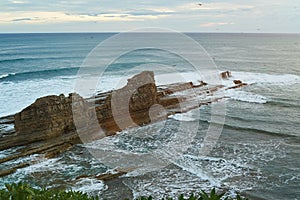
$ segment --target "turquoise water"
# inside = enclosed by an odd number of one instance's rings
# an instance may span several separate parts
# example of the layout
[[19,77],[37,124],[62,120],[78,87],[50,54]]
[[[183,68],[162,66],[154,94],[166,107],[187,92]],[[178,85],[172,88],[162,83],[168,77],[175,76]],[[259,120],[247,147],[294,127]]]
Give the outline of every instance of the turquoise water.
[[[200,124],[196,140],[182,159],[172,165],[156,171],[141,175],[123,178],[124,187],[128,187],[137,194],[152,193],[162,194],[162,189],[172,195],[187,190],[196,190],[200,188],[209,188],[213,186],[230,191],[241,191],[257,199],[299,199],[300,171],[300,100],[300,35],[264,34],[206,34],[191,33],[187,34],[201,44],[215,62],[219,70],[231,70],[237,77],[242,77],[253,84],[228,95],[226,102],[226,116],[223,130],[217,144],[211,153],[205,157],[200,157],[191,149],[197,149],[204,136],[210,120],[210,106],[202,107],[200,111],[200,116],[189,116],[190,120],[199,120]],[[100,42],[110,37],[113,33],[86,33],[81,34],[0,34],[0,116],[11,114],[19,111],[31,103],[37,98],[49,94],[69,93],[73,91],[73,84],[80,66],[87,54]],[[74,180],[75,176],[104,172],[108,167],[99,163],[81,146],[77,146],[70,152],[66,153],[57,159],[42,162],[37,166],[18,171],[17,173],[0,181],[0,184],[10,181],[25,180],[39,184],[78,188],[85,191],[86,189]],[[153,64],[158,63],[177,67],[177,69],[185,72],[189,71],[186,63],[180,59],[164,52],[146,49],[131,53],[112,65],[104,81],[108,86],[114,77],[121,76],[127,70],[144,62]],[[156,142],[143,141],[137,142],[124,133],[111,139],[111,143],[117,143],[120,148],[133,151],[145,142],[150,146]],[[170,118],[168,128],[163,131],[171,136],[179,123],[192,123],[188,121],[183,122]],[[88,192],[103,191],[106,186],[101,183],[96,183],[90,180],[85,180],[84,184],[97,185]],[[144,127],[147,131],[154,132],[156,124]]]

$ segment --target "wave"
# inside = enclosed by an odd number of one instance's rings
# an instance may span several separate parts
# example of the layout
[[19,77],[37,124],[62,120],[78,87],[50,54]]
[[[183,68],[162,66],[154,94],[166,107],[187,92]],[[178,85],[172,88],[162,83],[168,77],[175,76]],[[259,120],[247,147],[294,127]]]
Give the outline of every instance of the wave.
[[271,74],[261,73],[245,72],[241,72],[233,71],[232,73],[233,77],[229,79],[232,80],[237,79],[241,80],[246,83],[251,84],[257,84],[280,85],[291,85],[295,84],[300,83],[300,76],[292,74]]
[[[297,137],[297,135],[277,132],[270,131],[262,129],[255,128],[249,127],[238,126],[236,125],[226,123],[224,124],[215,123],[215,122],[212,124],[223,125],[224,130],[225,129],[228,129],[240,131],[246,131],[256,133],[267,135],[277,136],[284,137]],[[199,121],[201,122],[199,123],[211,124],[213,123],[209,120],[201,118]]]
[[[270,135],[284,137],[296,137],[296,135],[283,133],[270,131],[256,128],[239,126],[231,124],[225,123],[226,124],[221,124],[219,125],[223,125],[224,128],[227,129],[235,130],[244,132],[245,131],[262,134],[266,135]],[[186,116],[179,114],[180,115],[176,115],[176,118],[174,115],[169,117],[171,119],[173,119],[179,121],[194,121],[199,120],[201,124],[202,123],[208,124],[212,124],[213,123],[209,120],[201,118],[200,119],[198,118],[192,117],[186,118]],[[249,119],[249,120],[241,118],[238,118],[246,121],[251,121],[255,122],[256,120]],[[219,124],[214,122],[213,124]],[[231,116],[230,118],[232,118]],[[262,122],[261,120],[260,122]]]
[[225,94],[226,96],[227,97],[234,100],[241,101],[245,102],[252,103],[264,104],[268,102],[269,100],[268,98],[261,95],[255,94],[249,92],[237,90],[227,90]]
[[274,132],[266,130],[254,128],[248,127],[237,126],[229,124],[224,124],[224,128],[226,128],[234,130],[247,131],[257,133],[268,135],[284,137],[295,137],[295,135],[280,133],[281,132]]
[[300,105],[299,102],[297,100],[285,99],[280,99],[276,98],[278,99],[273,99],[268,102],[269,106],[270,105],[281,107],[298,107],[299,109]]
[[[267,87],[271,85],[278,86],[287,86],[295,84],[300,84],[300,76],[292,74],[276,74],[256,73],[250,72],[232,71],[232,77],[227,80],[224,80],[223,83],[226,86],[231,86],[233,81],[237,79],[241,81],[250,85],[267,86]],[[277,102],[271,98],[261,95],[241,90],[225,90],[225,96],[233,100],[251,103],[264,104],[268,103],[276,105],[285,106],[291,105],[283,101]],[[297,103],[291,103],[292,106],[297,106]]]
[[13,76],[17,73],[8,73],[10,74],[6,74],[0,75],[0,79],[10,76]]
[[34,71],[17,73],[12,73],[8,74],[0,75],[0,82],[15,82],[27,80],[38,79],[47,79],[60,76],[69,76],[76,75],[76,74],[79,69],[78,67],[74,67],[72,68],[51,69],[38,71]]
[[79,57],[27,57],[29,58],[23,57],[25,58],[18,58],[6,59],[0,60],[0,62],[1,64],[6,63],[16,62],[23,61],[28,61],[43,60],[52,60],[67,59],[75,59]]
[[14,59],[8,59],[0,60],[0,63],[4,63],[11,62],[23,61],[27,59],[25,58],[16,58]]
[[[68,78],[71,76],[76,76],[80,67],[71,67],[69,68],[63,68],[49,69],[37,71],[31,71],[16,73],[12,73],[0,75],[0,82],[14,82],[30,80],[35,79],[47,79],[55,77],[61,77]],[[102,75],[110,75],[114,74],[118,76],[120,76],[124,71],[129,70],[130,70],[136,66],[143,64],[145,64],[141,62],[130,62],[126,63],[116,63],[109,65],[106,69],[104,74]],[[98,74],[99,70],[97,67],[86,67],[84,68],[88,68],[88,70],[84,70],[84,73],[88,73],[92,75],[94,74]]]

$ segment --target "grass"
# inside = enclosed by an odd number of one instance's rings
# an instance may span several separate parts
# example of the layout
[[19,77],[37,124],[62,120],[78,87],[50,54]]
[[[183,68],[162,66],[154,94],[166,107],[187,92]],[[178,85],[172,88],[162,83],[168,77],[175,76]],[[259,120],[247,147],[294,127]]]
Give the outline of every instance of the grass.
[[[5,184],[5,189],[0,190],[0,199],[7,200],[99,200],[101,197],[93,197],[86,194],[82,192],[48,189],[43,188],[41,189],[37,189],[25,183],[15,183],[11,184]],[[158,200],[221,200],[248,200],[247,198],[243,198],[237,195],[236,199],[233,199],[228,197],[224,198],[224,193],[217,193],[215,189],[212,189],[210,193],[207,193],[203,190],[197,194],[193,194],[187,197],[183,194],[176,199],[172,198],[163,198]],[[141,197],[135,200],[153,200],[158,199],[154,197],[151,196],[147,197]],[[124,200],[129,200],[128,198]]]

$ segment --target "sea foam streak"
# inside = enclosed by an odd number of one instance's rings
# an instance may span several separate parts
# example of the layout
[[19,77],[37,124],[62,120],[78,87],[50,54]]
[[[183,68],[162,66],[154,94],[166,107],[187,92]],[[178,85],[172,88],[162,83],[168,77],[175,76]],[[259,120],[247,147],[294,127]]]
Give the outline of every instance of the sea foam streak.
[[73,191],[80,191],[85,193],[90,194],[94,193],[96,190],[99,194],[97,195],[100,195],[101,191],[105,190],[107,187],[103,182],[103,181],[91,178],[83,178],[76,182],[76,183],[72,188]]
[[273,74],[258,73],[246,72],[232,72],[233,77],[231,78],[236,79],[238,79],[249,84],[260,84],[279,85],[290,85],[298,83],[300,83],[300,77],[296,75],[290,74],[279,74],[281,75]]
[[226,97],[229,97],[231,99],[241,101],[252,103],[257,103],[262,104],[267,103],[268,99],[268,98],[261,95],[255,94],[249,92],[243,91],[237,90],[239,91],[231,90],[227,90],[225,93]]
[[167,118],[170,118],[174,119],[178,121],[186,121],[186,122],[190,121],[194,121],[196,120],[195,116],[198,116],[194,114],[195,110],[192,110],[186,113],[179,113],[172,115],[171,115]]

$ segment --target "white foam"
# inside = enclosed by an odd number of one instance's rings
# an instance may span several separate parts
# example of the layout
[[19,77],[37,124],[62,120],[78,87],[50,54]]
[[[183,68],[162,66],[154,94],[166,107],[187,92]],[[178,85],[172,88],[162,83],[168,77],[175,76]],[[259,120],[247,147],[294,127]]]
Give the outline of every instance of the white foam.
[[177,72],[165,74],[160,74],[155,76],[155,78],[157,85],[162,85],[175,83],[182,82],[191,82],[195,85],[199,85],[200,84],[199,81],[204,81],[212,84],[217,85],[222,83],[221,80],[220,76],[218,74],[211,71],[207,71],[206,73],[202,74],[201,74],[194,72],[187,72],[181,73]]
[[0,79],[3,78],[7,77],[11,75],[15,75],[17,73],[9,73],[11,74],[6,74],[0,75]]
[[300,77],[296,75],[290,74],[279,74],[281,75],[275,74],[256,73],[248,72],[232,72],[232,77],[228,80],[232,80],[236,79],[241,80],[246,83],[251,84],[261,84],[280,85],[290,85],[298,83],[300,83]]
[[[250,84],[260,84],[283,85],[291,85],[296,83],[300,83],[300,76],[292,74],[270,74],[262,73],[244,72],[232,71],[232,76],[228,79],[221,80],[219,75],[213,72],[208,72],[201,75],[197,73],[193,72],[178,73],[160,74],[155,76],[155,78],[157,85],[170,84],[180,82],[192,82],[196,85],[198,85],[200,81],[204,81],[210,84],[217,85],[222,84],[228,87],[233,86],[233,80],[240,80],[245,83]],[[211,81],[216,81],[212,83]]]
[[0,126],[0,134],[1,136],[1,132],[8,133],[9,132],[13,132],[14,130],[14,124],[5,124],[7,125]]
[[39,157],[39,162],[35,164],[34,164],[22,169],[21,171],[25,174],[30,174],[34,172],[38,172],[45,171],[51,169],[55,170],[60,169],[62,170],[64,168],[60,165],[58,165],[58,162],[59,158],[47,159],[46,159],[43,157]]
[[260,95],[251,93],[249,92],[238,90],[227,90],[226,92],[225,90],[225,95],[231,99],[239,101],[262,104],[267,103],[268,99],[269,98]]
[[22,147],[15,147],[13,148],[12,148],[0,151],[0,159],[4,158],[14,153],[19,149]]
[[20,111],[27,106],[33,103],[37,98],[48,95],[57,95],[62,93],[66,95],[73,91],[73,80],[69,79],[70,80],[64,80],[57,78],[58,79],[40,80],[35,80],[29,81],[0,83],[0,98],[1,105],[0,108],[0,116],[4,116],[13,114]]
[[187,122],[190,121],[194,121],[198,119],[199,118],[199,114],[197,115],[195,115],[195,110],[191,110],[191,111],[184,113],[179,113],[172,115],[168,116],[168,118],[170,118],[174,119],[178,121],[183,121]]
[[91,178],[81,178],[72,188],[73,191],[78,191],[83,192],[89,194],[90,194],[96,191],[99,193],[107,188],[107,187],[103,182],[103,181]]
[[[277,85],[282,86],[286,85],[286,86],[294,84],[300,83],[300,77],[296,75],[291,74],[287,74],[275,75],[262,73],[242,72],[232,72],[232,76],[228,79],[223,80],[223,86],[224,84],[227,88],[228,87],[232,86],[233,82],[233,80],[240,80],[244,83],[250,84],[248,85],[255,84],[260,86],[269,85]],[[270,100],[267,97],[249,92],[243,91],[240,89],[233,89],[225,91],[225,96],[238,101],[242,101],[252,103],[256,103],[263,104],[268,102]]]

